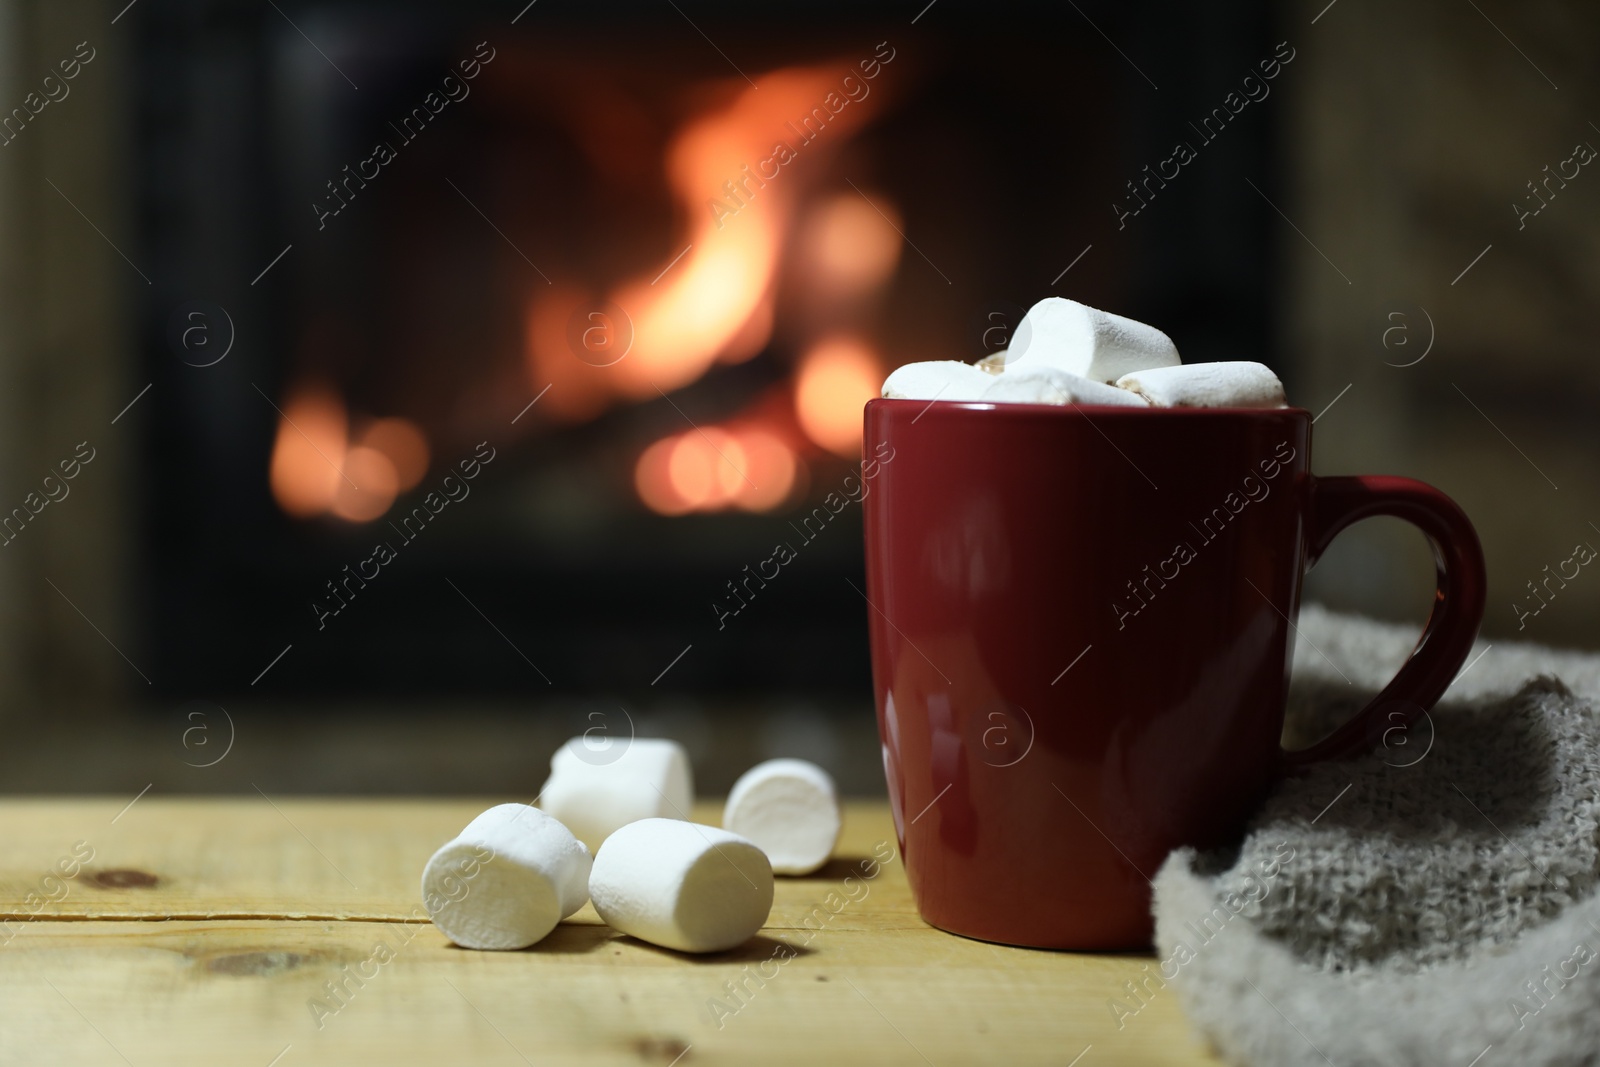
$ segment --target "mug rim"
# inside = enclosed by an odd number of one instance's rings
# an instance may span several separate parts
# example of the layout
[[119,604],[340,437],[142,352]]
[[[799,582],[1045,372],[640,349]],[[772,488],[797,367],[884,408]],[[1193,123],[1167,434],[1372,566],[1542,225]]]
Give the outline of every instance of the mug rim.
[[925,411],[937,405],[946,411],[957,410],[973,413],[1011,413],[1050,417],[1064,417],[1075,413],[1092,412],[1096,418],[1125,416],[1139,418],[1158,416],[1166,418],[1206,419],[1229,417],[1297,417],[1311,415],[1308,409],[1292,405],[1273,408],[1241,407],[1140,407],[1125,405],[1024,403],[974,400],[928,400],[876,397],[866,402],[864,410],[883,405],[890,408],[917,407]]

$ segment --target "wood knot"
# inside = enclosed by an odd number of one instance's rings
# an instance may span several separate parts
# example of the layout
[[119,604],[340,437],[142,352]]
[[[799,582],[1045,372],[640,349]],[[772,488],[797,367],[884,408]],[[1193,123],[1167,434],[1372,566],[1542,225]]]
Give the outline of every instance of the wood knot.
[[300,965],[307,957],[294,952],[282,951],[254,951],[214,957],[206,962],[206,969],[213,973],[236,976],[263,976],[289,970]]
[[150,873],[135,869],[111,869],[97,872],[91,876],[90,881],[101,888],[114,889],[155,887],[159,882],[159,878]]
[[690,1046],[679,1039],[658,1037],[642,1037],[634,1040],[630,1045],[642,1061],[675,1064],[684,1057]]

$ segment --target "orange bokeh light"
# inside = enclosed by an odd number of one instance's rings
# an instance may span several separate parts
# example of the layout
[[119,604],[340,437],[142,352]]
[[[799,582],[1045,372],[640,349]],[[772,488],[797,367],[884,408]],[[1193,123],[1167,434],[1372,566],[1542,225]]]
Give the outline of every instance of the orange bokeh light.
[[883,195],[873,194],[871,203],[855,192],[832,197],[810,212],[804,248],[822,283],[830,289],[856,291],[873,288],[888,280],[899,262],[903,241],[898,229],[898,213]]
[[739,439],[721,431],[709,428],[703,432],[696,432],[716,457],[712,464],[715,480],[715,491],[712,501],[713,506],[725,506],[731,504],[736,496],[751,483],[749,472],[749,461],[743,445]]
[[374,448],[359,446],[348,451],[344,457],[343,474],[339,481],[330,510],[337,517],[354,522],[370,521],[383,515],[393,503],[399,490],[399,475],[388,456]]
[[667,437],[653,443],[640,456],[635,467],[635,486],[641,500],[652,510],[664,515],[679,515],[691,510],[692,505],[679,494],[673,484],[669,471],[670,460],[677,441],[677,437]]
[[753,429],[739,432],[739,440],[744,454],[748,459],[748,483],[741,481],[735,492],[734,503],[742,509],[753,511],[768,511],[783,503],[789,496],[796,482],[797,459],[791,448],[777,437],[763,430]]
[[668,476],[676,493],[693,510],[712,510],[728,505],[746,482],[748,461],[738,440],[722,430],[706,428],[684,433],[677,438],[668,461]]
[[795,398],[797,419],[807,436],[819,446],[843,456],[852,457],[859,453],[863,434],[863,406],[880,393],[882,377],[880,363],[873,351],[859,339],[841,337],[822,341],[806,353],[797,372]]
[[372,423],[360,437],[361,445],[378,451],[388,458],[397,476],[399,492],[404,492],[418,485],[428,470],[430,451],[426,438],[416,424],[404,418],[385,418]]
[[689,510],[703,509],[709,504],[715,491],[714,458],[701,441],[688,433],[675,438],[668,457],[667,476],[673,491]]
[[283,404],[269,469],[269,484],[276,500],[286,513],[299,518],[307,518],[327,511],[332,505],[342,480],[341,469],[346,448],[347,421],[343,405],[337,394],[322,388],[311,388],[290,396]]
[[634,481],[641,500],[652,510],[664,515],[679,515],[694,511],[713,511],[733,506],[752,511],[767,511],[783,503],[794,489],[798,474],[798,460],[790,446],[771,432],[750,428],[736,430],[706,427],[659,439],[643,451],[635,466]]
[[301,385],[284,401],[269,468],[269,483],[275,499],[287,514],[302,519],[328,513],[351,522],[368,522],[386,513],[399,493],[417,484],[426,472],[429,452],[425,437],[413,422],[397,418],[375,420],[363,430],[359,443],[351,448],[348,436],[349,418],[341,398],[328,387]]

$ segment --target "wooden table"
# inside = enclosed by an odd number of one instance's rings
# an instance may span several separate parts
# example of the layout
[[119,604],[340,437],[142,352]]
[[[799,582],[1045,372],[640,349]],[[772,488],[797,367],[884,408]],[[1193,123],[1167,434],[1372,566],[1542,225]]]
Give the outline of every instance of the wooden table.
[[[490,802],[473,800],[311,800],[261,797],[216,799],[109,798],[0,801],[0,1064],[130,1064],[134,1065],[481,1064],[924,1063],[1215,1064],[1196,1043],[1169,989],[1157,994],[1119,1029],[1109,1003],[1151,957],[1054,953],[1010,948],[950,936],[922,924],[911,901],[885,805],[851,804],[838,857],[814,877],[780,879],[769,925],[741,949],[700,959],[656,948],[606,928],[588,906],[533,949],[506,954],[456,949],[420,916],[419,875],[429,854]],[[720,807],[703,803],[696,818],[714,824]]]

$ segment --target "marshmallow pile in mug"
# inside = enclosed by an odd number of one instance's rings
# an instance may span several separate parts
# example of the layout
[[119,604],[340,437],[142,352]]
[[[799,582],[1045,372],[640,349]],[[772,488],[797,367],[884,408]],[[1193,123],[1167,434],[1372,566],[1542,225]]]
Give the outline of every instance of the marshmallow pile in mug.
[[882,397],[901,399],[1170,408],[1187,407],[1278,408],[1286,406],[1282,383],[1266,365],[1247,361],[1212,362],[1183,365],[1172,339],[1156,328],[1067,299],[1050,297],[1034,305],[1018,325],[1009,348],[971,364],[954,361],[918,362],[899,367],[883,382]]

